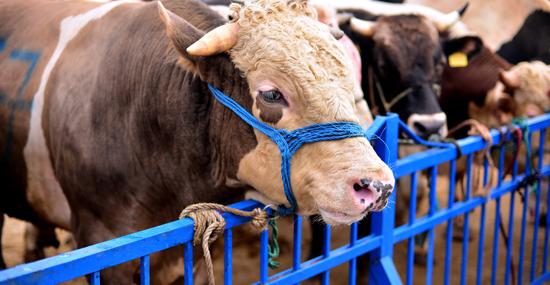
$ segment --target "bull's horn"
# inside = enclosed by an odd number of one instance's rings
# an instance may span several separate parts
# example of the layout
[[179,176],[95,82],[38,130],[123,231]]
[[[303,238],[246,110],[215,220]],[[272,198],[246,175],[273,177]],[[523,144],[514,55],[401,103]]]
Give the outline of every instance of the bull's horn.
[[334,38],[338,40],[344,36],[344,32],[338,29],[332,27],[323,23],[319,22],[317,22],[319,26],[320,27],[327,32],[329,32]]
[[186,51],[191,55],[200,56],[208,56],[218,54],[226,51],[232,48],[236,44],[237,40],[237,34],[240,28],[240,26],[236,23],[231,23],[216,28],[205,35],[195,43],[188,47]]
[[468,6],[469,6],[469,2],[468,2],[460,9],[452,12],[441,17],[436,20],[436,24],[439,32],[444,32],[448,30],[451,26],[460,20]]
[[337,40],[341,39],[344,35],[344,32],[342,30],[338,29],[332,27],[327,25],[327,27],[332,36]]
[[370,37],[374,34],[374,30],[376,26],[376,22],[372,21],[367,21],[358,19],[354,17],[352,17],[349,22],[350,22],[350,27],[353,31],[358,33],[366,37]]

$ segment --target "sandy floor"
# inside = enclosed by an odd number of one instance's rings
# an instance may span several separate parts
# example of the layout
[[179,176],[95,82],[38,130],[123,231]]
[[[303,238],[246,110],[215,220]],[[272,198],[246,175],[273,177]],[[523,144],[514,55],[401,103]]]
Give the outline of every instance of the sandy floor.
[[[254,234],[249,225],[244,225],[234,232],[234,259],[238,261],[234,263],[234,284],[247,284],[259,281],[259,235]],[[24,234],[24,223],[18,220],[7,218],[4,227],[4,232],[2,240],[2,248],[7,265],[11,267],[23,263]],[[495,205],[494,201],[487,206],[486,229],[485,241],[483,245],[483,263],[482,284],[488,284],[491,279],[491,268],[492,264]],[[467,284],[474,284],[477,276],[477,258],[479,242],[480,214],[480,208],[470,214],[472,240],[469,244],[467,277]],[[281,269],[270,271],[270,275],[280,271],[291,266],[292,258],[292,219],[283,219],[279,224],[281,236],[280,240],[281,254],[279,260],[282,264]],[[445,262],[445,235],[446,225],[441,225],[436,228],[435,247],[435,258],[433,284],[442,284]],[[513,254],[517,274],[519,251],[519,244],[521,229],[521,210],[523,205],[516,195],[516,202],[514,207]],[[461,275],[462,249],[462,242],[453,242],[451,269],[451,284],[459,284]],[[524,283],[528,283],[531,264],[531,257],[534,225],[528,221],[527,225],[524,261]],[[394,259],[398,272],[404,282],[406,275],[406,266],[407,246],[406,241],[395,245]],[[337,248],[346,244],[349,239],[349,230],[345,227],[332,230],[332,249]],[[348,265],[344,264],[330,271],[331,284],[347,284]],[[62,244],[59,249],[47,248],[46,256],[51,256],[71,250],[71,245],[67,242],[69,233],[62,231],[57,231],[58,236]],[[504,284],[504,263],[506,250],[502,237],[499,237],[499,260],[497,276],[497,284]],[[544,227],[539,227],[536,269],[537,275],[541,274],[544,236]],[[303,246],[302,256],[307,256],[311,239],[309,221],[304,221]],[[414,284],[425,284],[426,272],[426,267],[422,265],[414,265]],[[223,254],[218,254],[219,258],[215,260],[216,279],[219,285],[223,282]],[[502,201],[502,217],[507,226],[510,203],[508,195]],[[84,277],[79,279],[67,282],[67,284],[86,284]],[[446,204],[447,197],[443,194],[439,200]],[[438,185],[447,185],[445,182]]]

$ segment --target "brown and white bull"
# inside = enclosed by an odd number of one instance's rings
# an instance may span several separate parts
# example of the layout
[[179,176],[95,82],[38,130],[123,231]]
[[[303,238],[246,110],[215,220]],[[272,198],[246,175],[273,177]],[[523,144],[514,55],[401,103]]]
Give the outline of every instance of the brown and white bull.
[[[234,7],[236,18],[229,24],[214,11],[197,1],[168,1],[165,9],[155,3],[136,3],[114,2],[103,4],[84,2],[0,1],[0,124],[0,145],[4,153],[0,169],[1,192],[0,211],[39,224],[61,227],[72,230],[80,248],[174,220],[185,205],[201,202],[227,202],[240,199],[246,189],[256,189],[258,199],[288,206],[280,174],[281,157],[277,145],[216,100],[208,89],[207,84],[214,86],[236,101],[259,120],[276,128],[289,131],[317,123],[344,121],[360,123],[354,113],[354,74],[351,63],[326,27],[317,22],[315,11],[304,1],[265,0]],[[390,190],[380,193],[364,182],[369,178],[394,187],[393,173],[377,156],[364,136],[338,141],[326,141],[303,145],[293,157],[290,181],[298,203],[298,215],[321,214],[328,224],[348,224],[364,217],[368,206],[384,206]],[[158,284],[171,282],[182,275],[182,250],[177,248],[151,256],[152,279]],[[137,263],[128,263],[102,273],[108,283],[128,284],[139,267]]]

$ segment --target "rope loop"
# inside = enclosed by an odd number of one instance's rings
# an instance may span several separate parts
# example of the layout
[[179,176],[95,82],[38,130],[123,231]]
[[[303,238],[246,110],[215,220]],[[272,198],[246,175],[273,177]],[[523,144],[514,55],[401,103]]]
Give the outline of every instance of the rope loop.
[[220,212],[225,212],[246,217],[252,217],[252,225],[256,230],[261,231],[268,229],[268,216],[266,211],[259,208],[257,208],[249,212],[225,206],[220,204],[210,203],[198,203],[186,207],[179,216],[179,219],[188,218],[193,219],[195,223],[194,228],[194,232],[193,245],[202,244],[208,275],[209,285],[215,285],[213,266],[209,246],[214,241],[223,234],[226,223]]
[[[495,184],[497,177],[496,173],[493,171],[494,167],[494,163],[489,153],[489,151],[493,144],[493,140],[488,128],[477,121],[472,119],[469,119],[464,121],[449,131],[448,136],[465,127],[470,127],[469,135],[479,135],[487,142],[487,146],[474,154],[474,162],[472,166],[472,175],[471,179],[472,183],[473,195],[477,197],[487,196],[490,192],[490,188]],[[488,172],[487,182],[484,187],[483,178],[484,170]],[[484,159],[488,161],[489,167],[485,170],[484,163]]]

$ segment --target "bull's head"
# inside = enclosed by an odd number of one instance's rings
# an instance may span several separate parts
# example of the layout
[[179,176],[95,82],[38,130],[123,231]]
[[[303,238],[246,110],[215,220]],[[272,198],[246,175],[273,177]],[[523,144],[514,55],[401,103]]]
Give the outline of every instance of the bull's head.
[[[446,117],[438,103],[438,99],[440,92],[439,84],[446,60],[440,41],[440,35],[446,33],[449,27],[459,20],[465,8],[446,15],[442,14],[435,18],[429,18],[418,13],[401,9],[394,12],[390,10],[378,11],[369,11],[353,9],[347,10],[355,16],[341,17],[341,28],[348,33],[361,47],[363,61],[366,62],[363,74],[363,89],[373,105],[378,106],[379,113],[392,112],[398,113],[401,119],[420,136],[426,139],[432,134],[438,134],[445,136],[447,132]],[[391,7],[402,7],[402,5],[385,4]],[[362,20],[357,17],[367,18],[371,20]]]
[[[167,27],[169,36],[182,61],[186,62],[202,80],[222,90],[230,97],[247,98],[241,104],[260,121],[278,129],[293,130],[317,123],[344,121],[360,123],[354,113],[354,86],[355,78],[350,60],[327,28],[316,21],[315,11],[306,3],[295,1],[261,0],[254,3],[246,3],[243,7],[235,4],[230,8],[237,13],[232,23],[217,28],[206,34],[159,5],[161,16]],[[386,204],[394,184],[393,172],[378,157],[364,136],[342,140],[318,142],[304,145],[293,155],[290,178],[293,191],[298,203],[298,214],[304,215],[321,214],[328,224],[347,224],[360,220],[370,210],[381,210]],[[260,192],[255,197],[262,202],[289,205],[284,193],[281,175],[281,157],[278,146],[269,138],[258,130],[253,131],[257,142],[251,150],[241,157],[235,177],[228,177],[227,183],[249,185]],[[216,68],[203,59],[212,57],[222,57],[231,62],[231,68],[237,68],[245,78],[233,78],[236,84],[246,83],[248,94],[237,94],[235,90],[219,84],[214,79],[212,74]]]

